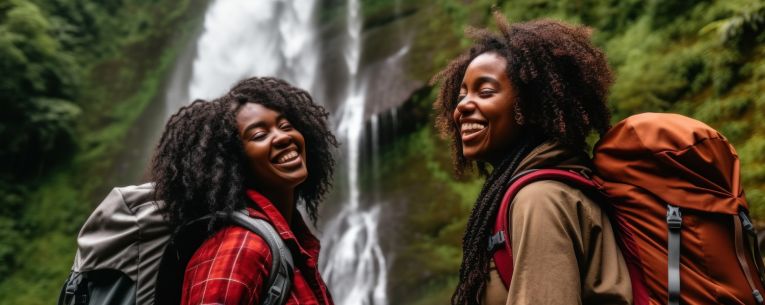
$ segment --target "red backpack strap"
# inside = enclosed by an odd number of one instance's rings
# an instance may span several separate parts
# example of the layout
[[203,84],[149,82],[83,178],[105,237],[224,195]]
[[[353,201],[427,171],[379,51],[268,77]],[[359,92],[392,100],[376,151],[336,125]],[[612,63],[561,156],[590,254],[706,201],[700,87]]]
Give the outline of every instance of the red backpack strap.
[[[489,251],[493,251],[493,258],[499,275],[505,287],[509,289],[513,270],[513,261],[508,220],[513,197],[525,186],[533,182],[543,180],[551,180],[563,182],[583,190],[595,191],[603,195],[607,200],[608,196],[602,193],[600,185],[583,174],[561,169],[541,169],[525,171],[513,177],[501,203],[495,222],[495,226],[489,242]],[[620,235],[618,239],[620,248],[625,257],[632,285],[634,305],[649,305],[648,291],[643,282],[643,275],[639,267],[639,260],[637,256],[636,246],[630,234],[624,234],[620,228],[620,220],[611,215],[615,233]]]
[[509,288],[513,270],[513,261],[508,220],[509,211],[511,207],[512,200],[521,189],[532,182],[543,180],[551,180],[560,181],[584,189],[598,189],[597,184],[581,174],[566,170],[558,169],[540,169],[526,171],[519,174],[512,178],[509,186],[501,202],[495,222],[495,226],[489,242],[489,251],[493,251],[493,258],[501,279],[506,288]]

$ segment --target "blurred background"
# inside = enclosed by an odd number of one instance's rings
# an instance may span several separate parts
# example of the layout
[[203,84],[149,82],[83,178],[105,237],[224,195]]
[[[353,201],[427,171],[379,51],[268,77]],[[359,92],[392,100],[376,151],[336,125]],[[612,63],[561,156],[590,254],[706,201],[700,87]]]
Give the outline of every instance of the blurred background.
[[615,121],[634,113],[649,111],[677,112],[697,118],[720,130],[736,147],[741,157],[743,182],[754,217],[761,223],[765,218],[765,0],[686,1],[630,0],[497,1],[467,0],[401,1],[363,0],[154,0],[89,1],[85,0],[0,0],[0,218],[0,304],[54,304],[74,257],[77,232],[88,215],[113,186],[140,183],[166,119],[180,107],[196,98],[210,99],[225,93],[236,80],[255,75],[275,75],[307,90],[332,113],[331,123],[341,141],[335,188],[323,206],[316,231],[323,241],[321,268],[338,304],[446,304],[451,296],[460,262],[463,226],[482,183],[480,177],[453,178],[448,147],[433,128],[432,104],[437,90],[428,84],[430,77],[471,44],[463,35],[465,26],[492,27],[491,8],[496,7],[513,22],[545,17],[588,25],[595,29],[593,41],[605,51],[617,78],[609,97]]

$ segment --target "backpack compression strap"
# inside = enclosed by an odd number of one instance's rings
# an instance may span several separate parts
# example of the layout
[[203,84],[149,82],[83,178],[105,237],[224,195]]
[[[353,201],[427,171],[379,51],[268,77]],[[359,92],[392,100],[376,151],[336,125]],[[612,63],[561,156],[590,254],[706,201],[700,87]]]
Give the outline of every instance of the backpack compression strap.
[[[739,214],[733,216],[734,224],[734,236],[735,250],[737,258],[757,304],[762,305],[765,301],[762,295],[754,283],[754,278],[751,273],[749,264],[747,262],[744,242],[747,238],[752,249],[751,253],[755,263],[755,268],[758,272],[758,277],[761,283],[765,284],[765,279],[762,274],[763,268],[761,268],[762,262],[761,255],[759,255],[759,248],[756,244],[756,233],[746,211],[742,209]],[[668,243],[668,305],[680,305],[681,287],[680,272],[681,237],[680,233],[682,226],[682,215],[679,207],[672,205],[667,205]],[[746,230],[746,235],[741,231]]]
[[262,305],[281,305],[285,303],[289,295],[291,287],[294,264],[291,253],[271,224],[264,220],[250,217],[246,210],[233,212],[231,218],[232,222],[249,230],[262,237],[268,245],[271,251],[273,259],[268,283],[267,284],[268,290],[262,301]]
[[667,281],[668,305],[680,305],[680,268],[681,236],[680,234],[682,226],[682,214],[679,207],[669,204],[667,206],[667,214],[666,218],[668,234],[668,242],[667,246],[668,254],[668,276]]
[[[762,259],[757,250],[758,246],[756,244],[756,233],[754,227],[745,210],[741,209],[738,215],[733,215],[734,223],[734,230],[735,250],[737,258],[746,278],[750,288],[752,289],[752,294],[757,304],[762,305],[765,301],[762,295],[757,289],[754,278],[751,273],[749,264],[746,257],[746,250],[744,244],[745,240],[749,242],[750,246],[755,251],[750,251],[755,264],[755,270],[757,270],[759,280],[763,283],[763,280],[761,270]],[[746,230],[746,233],[741,232]]]
[[[556,169],[525,170],[511,179],[510,184],[501,202],[495,222],[493,233],[489,240],[488,250],[493,253],[493,258],[499,275],[505,287],[509,289],[513,270],[513,261],[508,220],[513,198],[524,187],[533,182],[543,180],[551,180],[563,182],[583,190],[590,190],[600,193],[600,188],[597,183],[581,174],[566,170]],[[634,242],[626,236],[620,236],[619,241],[619,246],[627,262],[633,293],[633,305],[645,305],[649,304],[648,292],[643,283],[641,270],[637,266],[637,257],[632,257]],[[612,225],[616,234],[620,232],[617,228],[618,219],[613,219]]]

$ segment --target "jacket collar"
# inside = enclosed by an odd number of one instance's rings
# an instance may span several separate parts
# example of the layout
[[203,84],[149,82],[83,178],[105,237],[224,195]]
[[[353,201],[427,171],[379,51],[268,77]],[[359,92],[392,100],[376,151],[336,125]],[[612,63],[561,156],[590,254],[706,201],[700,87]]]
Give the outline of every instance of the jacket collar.
[[319,241],[310,231],[298,210],[293,217],[291,227],[286,220],[270,200],[255,190],[249,189],[246,192],[252,203],[251,207],[248,207],[248,211],[251,217],[265,219],[271,223],[284,241],[288,243],[293,243],[302,254],[308,257],[317,258],[320,251],[320,245]]
[[586,152],[574,150],[556,141],[547,141],[540,144],[529,152],[519,163],[512,175],[512,177],[524,171],[532,169],[539,169],[554,168],[570,170],[587,174],[591,173],[591,162]]

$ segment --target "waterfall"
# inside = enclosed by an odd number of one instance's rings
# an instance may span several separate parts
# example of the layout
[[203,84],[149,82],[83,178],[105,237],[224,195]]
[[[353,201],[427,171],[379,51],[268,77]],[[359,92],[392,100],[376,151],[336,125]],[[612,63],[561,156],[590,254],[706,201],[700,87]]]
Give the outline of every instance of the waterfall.
[[359,155],[364,126],[366,83],[359,73],[359,65],[361,49],[361,32],[362,24],[359,0],[349,0],[347,19],[347,45],[344,53],[350,80],[337,132],[345,144],[345,152],[347,156],[348,194],[340,212],[329,222],[324,231],[323,252],[320,261],[323,274],[329,285],[337,304],[350,305],[387,304],[386,290],[387,270],[386,260],[381,249],[377,230],[380,213],[380,205],[364,210],[359,203],[360,188],[358,179],[359,173]]
[[[318,4],[313,0],[216,0],[206,10],[203,30],[194,47],[181,57],[170,82],[166,96],[166,110],[172,114],[181,106],[196,98],[210,99],[222,95],[237,81],[250,76],[276,76],[312,93],[323,90],[327,84],[317,77],[321,47],[316,19]],[[363,136],[367,85],[360,66],[362,21],[360,0],[349,0],[346,19],[347,23],[346,31],[340,32],[346,44],[341,46],[349,80],[342,87],[342,103],[332,118],[337,124],[336,134],[343,144],[338,168],[347,169],[342,175],[348,180],[347,193],[341,194],[339,202],[325,202],[324,204],[339,206],[339,212],[334,215],[321,215],[327,222],[322,229],[322,251],[320,259],[321,270],[337,305],[387,304],[386,290],[387,268],[385,257],[380,246],[377,233],[380,205],[360,205],[359,167],[360,161],[360,147]]]

